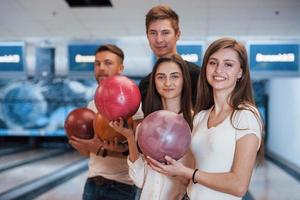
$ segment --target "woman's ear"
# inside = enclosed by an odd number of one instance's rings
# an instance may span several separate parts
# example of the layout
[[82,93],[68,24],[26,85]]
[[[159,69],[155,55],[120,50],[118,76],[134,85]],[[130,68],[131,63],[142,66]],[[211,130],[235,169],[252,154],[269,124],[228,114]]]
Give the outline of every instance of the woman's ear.
[[237,78],[240,79],[241,79],[241,78],[243,74],[243,70],[240,68]]

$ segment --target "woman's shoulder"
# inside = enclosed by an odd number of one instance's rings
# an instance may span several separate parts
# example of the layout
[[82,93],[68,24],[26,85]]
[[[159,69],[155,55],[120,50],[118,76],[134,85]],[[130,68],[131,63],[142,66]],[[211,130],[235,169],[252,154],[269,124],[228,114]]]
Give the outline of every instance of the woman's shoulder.
[[204,118],[207,113],[208,113],[211,108],[210,109],[204,110],[201,111],[195,114],[194,118],[193,122],[194,120],[194,124],[195,122],[196,124]]
[[259,116],[259,112],[256,106],[249,103],[245,103],[241,104],[237,107],[240,109],[236,110],[236,114],[239,115],[243,116],[244,115],[255,115]]
[[254,105],[247,103],[246,103],[238,106],[239,109],[235,111],[234,115],[233,116],[233,120],[234,124],[244,124],[240,122],[247,122],[251,124],[261,124],[262,122],[261,117],[258,110]]
[[257,139],[261,140],[263,132],[263,122],[259,114],[259,112],[255,105],[249,104],[242,104],[244,105],[240,105],[233,118],[233,125],[238,129],[237,134],[236,140],[237,140],[246,135],[250,134],[254,134],[259,138]]

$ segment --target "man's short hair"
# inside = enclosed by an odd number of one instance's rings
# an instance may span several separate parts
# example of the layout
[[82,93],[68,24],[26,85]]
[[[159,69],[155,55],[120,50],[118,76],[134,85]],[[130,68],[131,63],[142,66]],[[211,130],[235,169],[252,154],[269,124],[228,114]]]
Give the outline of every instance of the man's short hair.
[[162,20],[166,19],[170,20],[175,31],[175,33],[178,33],[179,29],[179,17],[177,13],[170,7],[166,5],[157,5],[159,6],[152,7],[148,12],[146,15],[145,26],[146,24],[146,33],[148,33],[149,24],[157,20]]
[[116,45],[110,44],[106,44],[101,46],[96,50],[95,54],[100,53],[98,52],[108,51],[115,54],[120,58],[122,64],[124,60],[124,54],[122,50],[118,47]]

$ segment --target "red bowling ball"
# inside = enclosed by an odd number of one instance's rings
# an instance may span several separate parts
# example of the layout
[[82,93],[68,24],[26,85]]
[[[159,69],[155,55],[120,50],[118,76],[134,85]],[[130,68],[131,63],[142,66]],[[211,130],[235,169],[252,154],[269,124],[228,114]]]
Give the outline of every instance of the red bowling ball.
[[87,108],[77,108],[70,112],[66,118],[64,126],[68,137],[74,136],[83,139],[90,139],[94,137],[93,121],[96,117],[95,113],[91,110]]
[[191,141],[191,131],[189,126],[185,119],[181,115],[168,111],[164,110],[160,110],[152,113],[145,118],[140,125],[137,130],[138,144],[141,150],[145,156],[149,156],[160,162],[166,162],[164,157],[167,155],[177,160],[181,158],[186,152],[190,145]]
[[139,89],[135,82],[124,76],[112,76],[102,80],[100,84],[96,90],[94,98],[95,104],[100,114],[110,121],[112,120],[116,120],[120,118],[127,119],[136,113],[139,107],[141,97]]

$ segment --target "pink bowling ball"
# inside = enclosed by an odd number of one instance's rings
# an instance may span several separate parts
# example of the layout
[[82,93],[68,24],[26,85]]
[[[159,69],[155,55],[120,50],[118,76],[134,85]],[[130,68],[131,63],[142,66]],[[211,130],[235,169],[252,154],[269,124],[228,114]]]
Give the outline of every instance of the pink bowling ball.
[[177,160],[184,156],[190,145],[191,141],[191,131],[189,126],[183,116],[169,111],[164,110],[160,110],[152,113],[145,118],[140,125],[137,130],[138,144],[141,150],[145,156],[149,156],[156,160],[160,162],[166,162],[164,157],[167,155]]

